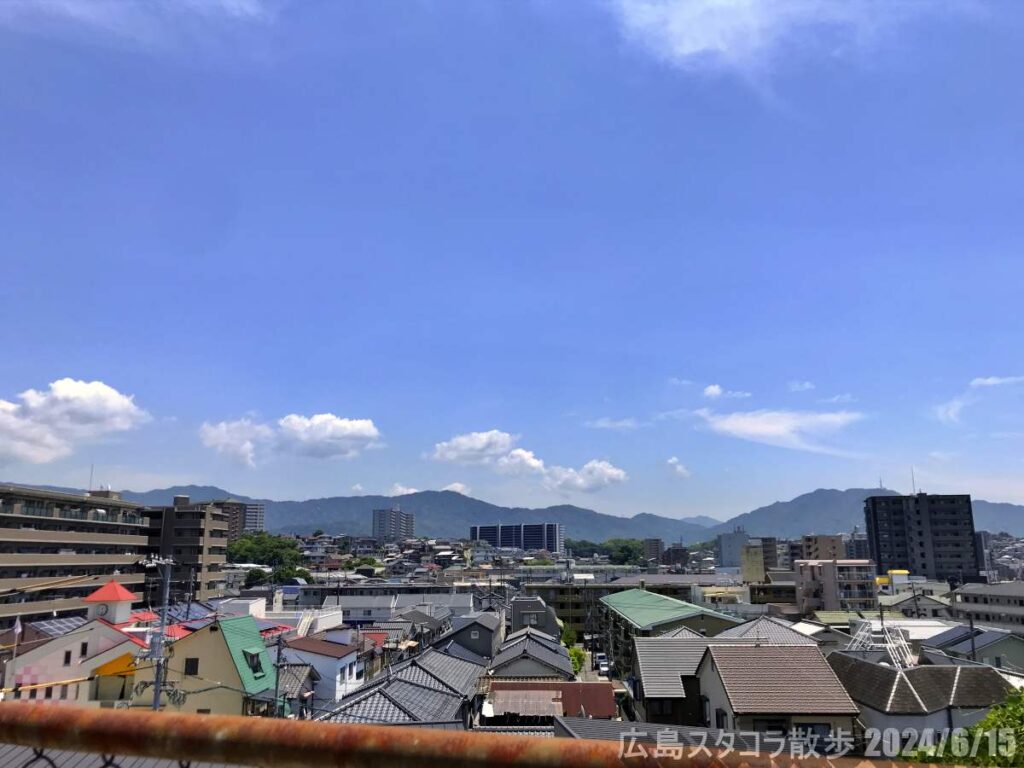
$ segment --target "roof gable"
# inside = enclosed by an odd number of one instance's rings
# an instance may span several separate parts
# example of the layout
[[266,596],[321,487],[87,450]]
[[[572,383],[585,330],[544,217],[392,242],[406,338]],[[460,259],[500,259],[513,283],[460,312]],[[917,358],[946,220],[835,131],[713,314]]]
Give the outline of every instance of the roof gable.
[[112,602],[134,602],[141,599],[113,579],[84,598],[83,602],[91,603]]

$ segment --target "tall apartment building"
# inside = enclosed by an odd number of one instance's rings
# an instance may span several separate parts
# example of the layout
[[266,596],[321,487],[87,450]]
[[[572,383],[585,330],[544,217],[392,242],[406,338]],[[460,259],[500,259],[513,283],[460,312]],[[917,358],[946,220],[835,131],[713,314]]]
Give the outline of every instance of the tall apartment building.
[[778,540],[774,537],[750,538],[741,549],[741,580],[747,584],[764,582],[769,568],[777,568],[779,564],[778,551]]
[[659,538],[648,538],[643,540],[643,557],[646,563],[656,565],[661,563],[665,549],[663,540]]
[[716,565],[725,568],[739,568],[741,564],[742,547],[748,542],[748,536],[741,527],[737,527],[733,532],[719,534],[716,539],[715,552]]
[[826,559],[822,560],[796,560],[793,566],[795,576],[797,605],[803,614],[819,610],[836,611],[874,611],[877,606],[877,592],[875,564],[869,560]]
[[470,537],[471,541],[484,541],[495,547],[506,547],[527,550],[545,550],[552,553],[564,554],[565,548],[564,525],[556,523],[537,523],[535,524],[521,524],[505,525],[499,524],[470,526]]
[[844,538],[847,559],[870,559],[871,556],[868,538],[866,533],[862,532],[855,526],[852,532]]
[[265,530],[265,505],[260,502],[251,502],[246,504],[243,531],[245,533],[257,533]]
[[247,504],[239,500],[232,499],[209,501],[209,505],[215,507],[225,514],[227,519],[228,529],[227,539],[229,543],[236,541],[245,533],[245,528]]
[[151,549],[160,556],[172,558],[175,564],[172,570],[172,596],[181,600],[191,593],[198,601],[221,595],[225,587],[222,571],[226,563],[229,528],[229,514],[223,507],[211,502],[192,503],[188,496],[176,496],[171,507],[149,507],[146,512],[150,519],[149,538]]
[[846,559],[846,548],[842,535],[825,535],[809,534],[801,537],[801,559],[808,560],[839,559]]
[[405,512],[396,506],[389,509],[381,509],[373,510],[373,537],[380,542],[395,541],[413,537],[415,528],[415,517],[413,513]]
[[81,495],[5,485],[0,487],[0,627],[9,627],[17,616],[26,621],[86,610],[84,597],[113,578],[141,598],[146,575],[138,563],[146,557],[148,543],[146,514],[138,504],[122,500],[117,492],[101,491]]
[[919,493],[911,496],[872,496],[865,500],[866,528],[872,557],[880,575],[896,569],[907,569],[914,575],[923,576],[930,580],[955,580],[961,583],[978,581],[980,568],[976,557],[973,513],[970,495],[933,495]]

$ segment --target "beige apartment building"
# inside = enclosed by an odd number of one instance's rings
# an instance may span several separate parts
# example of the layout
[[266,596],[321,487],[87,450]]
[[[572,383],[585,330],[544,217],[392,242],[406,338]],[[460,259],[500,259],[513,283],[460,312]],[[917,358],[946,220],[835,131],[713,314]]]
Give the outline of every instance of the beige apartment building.
[[150,546],[163,557],[172,558],[175,564],[172,570],[172,596],[176,599],[184,599],[190,595],[199,601],[220,595],[225,588],[223,571],[226,564],[230,517],[229,512],[222,507],[210,502],[192,503],[188,496],[176,496],[171,507],[152,507],[147,510],[150,519],[149,538]]
[[871,611],[877,608],[877,590],[875,578],[875,564],[872,560],[831,559],[827,560],[798,560],[794,564],[797,604],[801,612],[805,614],[820,610],[833,611]]
[[18,615],[23,622],[85,611],[83,598],[113,578],[141,598],[146,575],[138,563],[145,558],[149,542],[147,513],[138,504],[122,500],[116,491],[96,491],[83,495],[3,484],[0,488],[0,628],[10,627]]
[[846,552],[845,543],[841,535],[820,535],[813,534],[801,536],[801,555],[803,560],[821,560],[846,558]]

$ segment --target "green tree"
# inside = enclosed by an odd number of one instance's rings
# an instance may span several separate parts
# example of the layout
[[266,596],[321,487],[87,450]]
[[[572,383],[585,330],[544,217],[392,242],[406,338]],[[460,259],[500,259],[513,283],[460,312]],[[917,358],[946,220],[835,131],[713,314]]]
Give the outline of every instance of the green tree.
[[586,659],[585,651],[581,648],[575,646],[568,649],[568,653],[572,664],[574,674],[578,675],[584,664]]
[[563,627],[562,634],[562,641],[564,645],[570,648],[576,644],[577,640],[577,634],[572,628],[567,625]]
[[1024,690],[1018,688],[1001,704],[993,707],[981,721],[964,730],[958,729],[950,736],[943,740],[941,751],[936,747],[919,749],[907,757],[915,761],[966,764],[981,766],[1000,766],[1011,768],[1024,766]]
[[312,534],[313,537],[318,537],[323,535],[324,533],[323,529],[317,528],[319,529],[314,530]]
[[298,542],[294,539],[270,534],[266,532],[247,533],[228,545],[228,558],[229,562],[257,563],[274,567],[285,566],[296,566],[302,561],[302,553]]
[[268,580],[268,574],[264,571],[260,569],[252,569],[247,572],[245,578],[244,587],[249,588],[263,584]]

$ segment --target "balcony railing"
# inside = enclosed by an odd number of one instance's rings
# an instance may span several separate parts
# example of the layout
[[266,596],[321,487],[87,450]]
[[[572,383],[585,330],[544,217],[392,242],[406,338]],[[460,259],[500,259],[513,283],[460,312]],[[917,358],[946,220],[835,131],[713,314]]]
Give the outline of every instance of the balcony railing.
[[855,768],[866,764],[862,759],[815,756],[794,759],[711,747],[682,751],[682,756],[654,756],[652,746],[643,756],[625,757],[620,742],[518,736],[490,733],[372,725],[348,725],[303,721],[215,715],[190,715],[165,712],[104,710],[47,704],[0,702],[0,745],[18,745],[27,748],[21,762],[5,763],[4,768],[80,765],[81,755],[68,755],[60,751],[100,755],[106,768],[121,768],[134,762],[130,758],[152,758],[178,761],[182,766],[199,762],[272,768],[308,768],[313,765],[352,768],[421,768],[425,765],[443,765],[447,768],[601,768],[613,766],[671,766],[690,768],[755,768],[797,763],[807,768]]

